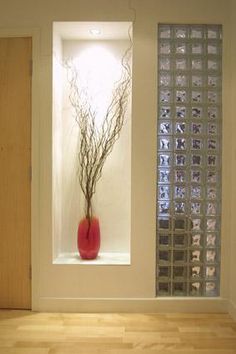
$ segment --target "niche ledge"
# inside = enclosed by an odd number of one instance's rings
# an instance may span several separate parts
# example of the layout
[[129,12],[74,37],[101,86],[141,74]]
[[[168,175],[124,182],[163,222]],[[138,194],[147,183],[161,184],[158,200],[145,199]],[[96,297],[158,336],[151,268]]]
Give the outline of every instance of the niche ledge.
[[81,259],[78,253],[61,253],[58,257],[54,259],[53,264],[62,264],[67,265],[65,264],[71,265],[69,264],[90,265],[130,265],[131,263],[130,258],[130,254],[128,253],[122,253],[106,252],[102,253],[102,251],[97,258],[93,260],[85,260]]

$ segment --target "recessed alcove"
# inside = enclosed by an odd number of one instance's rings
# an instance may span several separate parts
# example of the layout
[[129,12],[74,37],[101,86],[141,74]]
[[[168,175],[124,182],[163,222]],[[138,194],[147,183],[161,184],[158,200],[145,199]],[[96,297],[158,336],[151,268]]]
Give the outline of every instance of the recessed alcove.
[[105,110],[109,102],[109,94],[112,90],[121,73],[121,58],[125,51],[130,45],[129,33],[131,24],[127,22],[54,22],[53,27],[53,110],[52,135],[53,171],[52,175],[53,191],[53,208],[52,212],[53,238],[53,264],[88,264],[92,265],[117,264],[130,264],[131,205],[131,96],[129,101],[129,105],[120,137],[115,144],[113,150],[106,160],[101,177],[97,185],[96,193],[93,200],[94,214],[99,218],[101,233],[101,246],[98,258],[92,261],[85,261],[80,258],[77,249],[77,230],[79,221],[84,215],[84,199],[80,187],[77,173],[79,168],[78,159],[78,147],[79,131],[69,99],[69,86],[67,78],[68,74],[64,64],[68,59],[76,61],[81,70],[80,74],[81,83],[88,91],[94,102],[98,117],[98,121],[102,119]]

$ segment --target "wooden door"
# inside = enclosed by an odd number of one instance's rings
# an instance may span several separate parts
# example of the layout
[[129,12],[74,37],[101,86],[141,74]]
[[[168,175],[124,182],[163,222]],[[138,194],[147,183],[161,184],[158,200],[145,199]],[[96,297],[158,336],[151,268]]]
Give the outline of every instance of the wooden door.
[[20,308],[27,309],[31,308],[31,283],[30,276],[31,254],[31,178],[30,174],[31,162],[31,86],[32,38],[0,38],[0,308]]

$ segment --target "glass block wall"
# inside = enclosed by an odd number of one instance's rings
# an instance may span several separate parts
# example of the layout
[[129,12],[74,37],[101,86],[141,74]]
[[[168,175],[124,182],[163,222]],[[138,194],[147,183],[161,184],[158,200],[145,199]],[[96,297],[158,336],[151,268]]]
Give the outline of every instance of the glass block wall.
[[221,37],[221,26],[215,25],[159,25],[158,36],[158,79],[159,85],[158,112],[157,195],[157,296],[219,296],[220,264],[221,162],[221,52],[222,48]]

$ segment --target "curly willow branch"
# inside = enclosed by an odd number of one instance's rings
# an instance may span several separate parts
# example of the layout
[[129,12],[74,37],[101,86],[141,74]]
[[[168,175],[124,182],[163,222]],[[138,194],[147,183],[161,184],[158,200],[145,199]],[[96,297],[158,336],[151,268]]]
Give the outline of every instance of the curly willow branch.
[[119,137],[124,123],[125,115],[127,110],[131,87],[131,72],[130,63],[132,47],[132,41],[130,33],[130,27],[129,34],[130,45],[121,58],[122,72],[120,80],[115,83],[110,102],[104,115],[101,127],[98,131],[95,122],[96,116],[96,112],[92,110],[87,91],[83,90],[79,87],[78,72],[71,62],[67,61],[65,64],[67,71],[67,77],[69,85],[69,99],[75,113],[75,119],[79,127],[80,138],[78,156],[79,163],[78,176],[81,189],[85,198],[85,216],[90,221],[92,217],[92,198],[96,190],[97,183],[101,177],[104,164],[108,156],[112,151],[115,143]]

